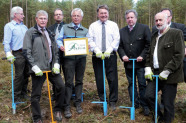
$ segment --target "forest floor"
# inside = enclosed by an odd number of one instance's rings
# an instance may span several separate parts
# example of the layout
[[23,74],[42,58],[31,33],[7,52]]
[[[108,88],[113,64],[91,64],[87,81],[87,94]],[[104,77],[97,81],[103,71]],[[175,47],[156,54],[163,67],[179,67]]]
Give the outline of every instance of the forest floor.
[[[90,103],[93,101],[98,100],[98,95],[94,76],[94,72],[92,66],[91,56],[89,55],[87,59],[86,69],[84,77],[84,83],[83,87],[84,99],[82,103],[83,113],[81,114],[77,114],[76,110],[73,104],[71,109],[72,113],[72,118],[68,119],[64,118],[64,115],[62,122],[65,123],[90,123],[88,122],[95,123],[127,123],[131,122],[140,123],[152,123],[152,115],[148,116],[143,116],[143,109],[141,108],[135,110],[135,120],[133,121],[130,120],[130,111],[127,109],[122,109],[118,106],[126,106],[130,107],[131,105],[129,100],[128,87],[128,83],[125,74],[123,64],[118,57],[118,76],[119,80],[118,91],[118,96],[117,109],[114,111],[111,110],[108,104],[108,112],[107,116],[103,116],[103,110],[102,106],[95,104]],[[11,86],[11,67],[9,62],[0,59],[0,123],[32,123],[31,111],[30,102],[26,102],[22,104],[17,105],[16,110],[16,114],[12,115]],[[179,83],[177,94],[175,102],[175,118],[174,123],[186,123],[186,83]],[[51,120],[49,101],[46,81],[42,90],[42,95],[40,103],[42,115],[44,123],[49,123]],[[4,57],[5,55],[3,51],[3,47],[0,43],[0,58]],[[31,80],[30,78],[28,89],[31,90]],[[107,96],[109,91],[108,84],[106,84]],[[159,95],[160,98],[160,92]],[[63,110],[62,113],[63,115]]]

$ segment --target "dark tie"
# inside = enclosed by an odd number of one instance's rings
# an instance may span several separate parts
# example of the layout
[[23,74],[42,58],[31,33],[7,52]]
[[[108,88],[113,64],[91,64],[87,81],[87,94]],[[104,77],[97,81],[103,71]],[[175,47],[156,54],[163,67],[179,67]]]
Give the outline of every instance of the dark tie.
[[78,26],[76,25],[75,24],[74,29],[77,30]]
[[50,60],[50,53],[48,40],[44,32],[44,29],[41,29],[42,34],[45,41],[45,43],[48,55],[48,56]]
[[105,52],[106,50],[106,40],[105,27],[105,23],[103,21],[102,26],[102,52]]

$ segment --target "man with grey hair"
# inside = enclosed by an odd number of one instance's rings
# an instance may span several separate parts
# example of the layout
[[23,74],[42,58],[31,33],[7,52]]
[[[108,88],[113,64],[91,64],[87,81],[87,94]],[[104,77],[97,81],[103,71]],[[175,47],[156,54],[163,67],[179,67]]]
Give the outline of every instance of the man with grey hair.
[[40,100],[42,87],[44,82],[46,78],[46,73],[43,72],[45,71],[52,71],[48,73],[48,78],[51,83],[55,85],[56,89],[56,100],[54,108],[54,116],[57,121],[61,121],[62,119],[61,111],[64,103],[65,90],[65,86],[59,71],[60,66],[59,65],[59,55],[58,50],[59,52],[54,36],[46,27],[48,20],[48,14],[47,12],[43,10],[39,10],[36,14],[36,18],[35,19],[37,24],[33,27],[29,29],[28,30],[25,35],[23,45],[23,52],[28,61],[30,65],[31,71],[30,71],[32,79],[32,85],[31,102],[32,114],[34,122],[35,123],[41,123],[42,121],[40,106],[39,102]]
[[[132,76],[133,70],[133,62],[131,61],[129,61],[129,59],[134,58],[138,59],[135,62],[135,70],[134,89],[134,98],[135,108],[139,108],[139,104],[140,105],[143,107],[145,116],[149,115],[149,109],[147,105],[146,101],[144,97],[146,88],[146,81],[144,75],[144,69],[145,65],[146,53],[148,50],[149,49],[151,33],[149,28],[148,26],[143,24],[137,23],[137,12],[134,10],[127,10],[125,13],[125,18],[128,25],[121,29],[120,32],[120,44],[118,50],[119,55],[121,59],[124,63],[125,71],[129,84],[128,88],[130,99],[131,102],[132,100],[132,94],[133,74]],[[138,94],[136,82],[136,76],[138,80],[139,91],[139,94]]]
[[104,101],[104,94],[103,77],[103,73],[102,60],[105,59],[105,66],[106,76],[108,81],[110,94],[109,95],[109,103],[111,110],[115,110],[116,109],[116,105],[118,98],[118,81],[117,62],[117,57],[116,52],[118,48],[119,44],[119,38],[120,38],[119,34],[119,30],[118,26],[115,22],[108,20],[109,16],[109,10],[107,5],[99,5],[97,9],[97,15],[99,19],[99,20],[92,23],[89,28],[89,41],[90,49],[93,53],[92,60],[94,71],[96,82],[98,94],[99,95],[100,101]]
[[149,104],[153,110],[154,112],[155,103],[155,99],[156,79],[152,80],[152,75],[159,75],[158,88],[158,90],[161,90],[163,95],[164,109],[164,116],[162,113],[158,104],[158,117],[159,122],[162,122],[169,123],[173,122],[174,116],[174,104],[177,91],[177,85],[179,82],[183,82],[184,78],[183,69],[184,47],[184,45],[183,34],[181,30],[170,28],[167,23],[167,14],[160,12],[155,15],[155,24],[158,31],[154,33],[153,34],[151,38],[151,44],[150,49],[147,55],[145,69],[145,78],[150,80],[153,82],[149,82],[146,89],[146,93],[145,96]]
[[[70,118],[72,115],[71,111],[70,110],[70,101],[72,93],[73,81],[75,76],[75,99],[74,101],[76,108],[77,113],[82,113],[81,100],[82,91],[83,85],[83,79],[85,70],[86,62],[86,55],[74,55],[72,56],[64,56],[64,68],[65,86],[65,110],[64,114],[66,118]],[[83,12],[80,8],[76,8],[72,10],[71,14],[72,22],[63,26],[63,27],[61,30],[57,40],[58,47],[60,47],[60,51],[64,51],[63,39],[68,38],[82,38],[87,36],[88,30],[80,24],[83,18]]]
[[23,40],[25,33],[28,29],[27,28],[23,23],[24,15],[22,7],[16,6],[11,9],[11,17],[12,21],[6,24],[4,28],[4,41],[3,39],[4,50],[6,54],[7,60],[11,62],[13,64],[14,62],[15,69],[14,88],[14,96],[15,102],[21,102],[22,97],[23,98],[29,99],[31,98],[27,96],[27,89],[29,73],[28,63],[22,54]]

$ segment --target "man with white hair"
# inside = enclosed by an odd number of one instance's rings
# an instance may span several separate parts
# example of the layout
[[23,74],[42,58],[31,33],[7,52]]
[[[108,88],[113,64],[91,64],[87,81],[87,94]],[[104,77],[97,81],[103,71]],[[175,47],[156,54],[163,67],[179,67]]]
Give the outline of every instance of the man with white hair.
[[[86,64],[86,55],[75,55],[73,56],[64,56],[64,68],[65,86],[65,110],[64,114],[66,118],[70,118],[72,115],[70,109],[70,101],[72,93],[73,81],[75,76],[75,96],[74,105],[76,106],[76,110],[79,114],[83,112],[81,105],[81,99],[83,84],[83,80]],[[64,51],[63,39],[68,38],[82,38],[87,36],[88,30],[80,24],[83,18],[83,12],[80,8],[76,8],[72,10],[71,13],[72,22],[63,26],[63,27],[61,30],[57,40],[58,47],[60,47],[60,51]]]
[[6,24],[4,28],[4,41],[3,39],[4,50],[6,54],[7,60],[14,64],[15,68],[14,88],[14,96],[15,102],[20,102],[22,98],[28,99],[31,98],[27,96],[27,89],[29,73],[28,64],[26,60],[23,56],[22,54],[23,40],[25,33],[28,29],[27,28],[23,23],[24,15],[22,7],[16,6],[11,9],[11,17],[12,21]]
[[43,73],[43,71],[53,71],[48,73],[48,77],[50,82],[55,85],[56,89],[56,99],[54,109],[54,116],[57,121],[61,121],[62,119],[61,111],[64,102],[65,88],[62,78],[59,71],[60,66],[59,63],[59,55],[58,50],[59,52],[55,39],[55,35],[52,34],[46,27],[48,20],[48,14],[47,12],[43,10],[39,10],[36,14],[36,18],[35,19],[37,24],[33,27],[28,30],[25,35],[23,45],[23,52],[29,63],[31,68],[32,85],[31,102],[32,114],[34,122],[35,123],[42,123],[40,106],[39,102],[40,100],[42,87],[44,82],[46,79],[46,73]]
[[167,23],[167,14],[160,12],[155,15],[155,24],[158,31],[154,33],[153,34],[151,38],[151,43],[150,50],[148,53],[146,60],[145,74],[145,78],[150,80],[153,82],[149,82],[146,89],[146,93],[145,96],[149,104],[153,110],[154,112],[155,102],[155,97],[156,79],[152,80],[152,75],[159,75],[158,89],[162,91],[163,96],[164,108],[164,116],[160,110],[159,105],[158,106],[158,113],[159,121],[164,121],[165,123],[169,123],[173,122],[174,116],[174,102],[176,95],[177,89],[177,85],[179,82],[183,82],[184,78],[183,73],[183,61],[182,63],[184,56],[184,47],[183,34],[181,30],[173,29],[175,28],[170,28]]

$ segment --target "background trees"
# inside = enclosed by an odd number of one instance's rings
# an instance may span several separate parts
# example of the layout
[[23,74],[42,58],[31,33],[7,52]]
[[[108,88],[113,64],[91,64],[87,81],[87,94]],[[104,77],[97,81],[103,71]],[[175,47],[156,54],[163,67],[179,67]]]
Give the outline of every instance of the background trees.
[[77,7],[80,8],[84,11],[84,18],[82,22],[83,25],[88,28],[91,23],[97,20],[97,15],[96,10],[98,5],[105,4],[109,5],[110,13],[110,20],[115,21],[118,25],[121,28],[126,25],[125,19],[124,18],[124,14],[125,10],[130,9],[136,9],[139,15],[138,18],[138,22],[149,25],[150,29],[154,24],[154,15],[162,8],[169,8],[173,10],[173,21],[175,22],[182,23],[186,24],[186,0],[139,0],[135,5],[133,1],[134,0],[1,0],[0,3],[0,9],[1,7],[0,16],[0,41],[4,40],[3,39],[3,29],[5,24],[10,21],[9,15],[11,6],[21,6],[24,10],[25,18],[24,22],[28,27],[29,28],[35,25],[35,15],[38,10],[42,9],[47,11],[49,15],[49,18],[48,25],[50,25],[54,23],[53,16],[53,12],[56,8],[60,8],[63,10],[64,14],[64,21],[67,23],[71,22],[70,13],[72,9]]

